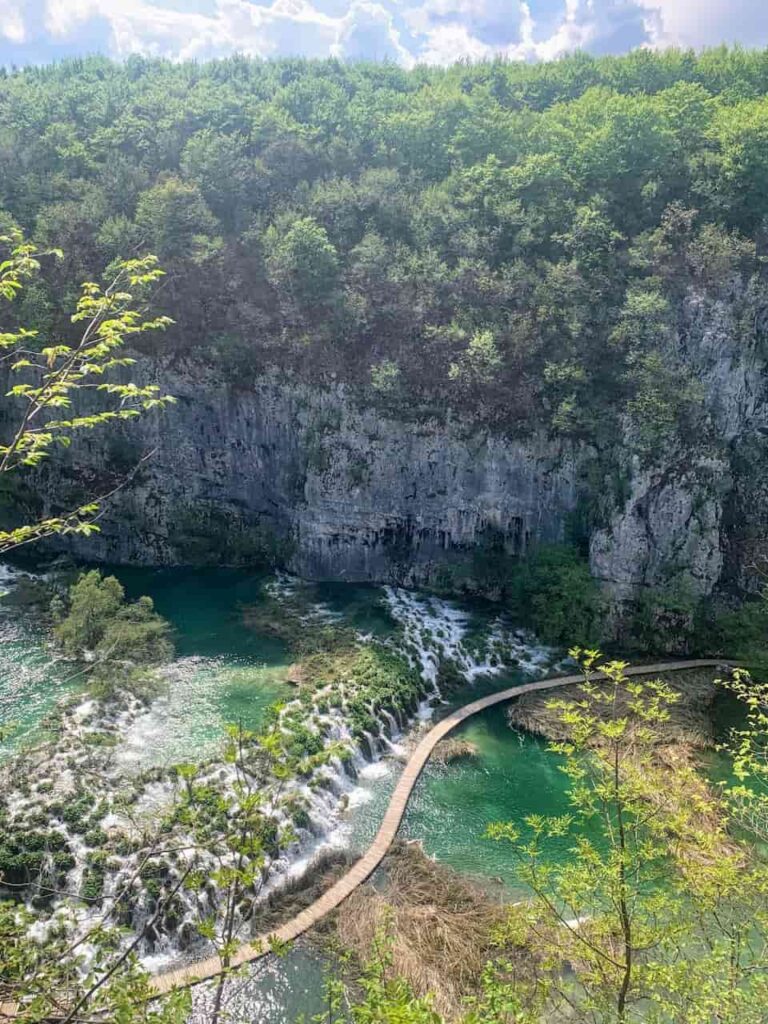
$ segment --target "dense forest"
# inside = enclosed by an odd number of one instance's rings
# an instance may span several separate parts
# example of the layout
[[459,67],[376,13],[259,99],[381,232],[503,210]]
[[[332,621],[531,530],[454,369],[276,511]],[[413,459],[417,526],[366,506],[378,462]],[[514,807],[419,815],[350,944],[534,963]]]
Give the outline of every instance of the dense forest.
[[[61,247],[68,258],[29,291],[18,311],[20,322],[58,329],[81,281],[99,276],[115,258],[152,251],[168,273],[153,304],[177,324],[155,344],[175,358],[190,355],[241,382],[273,366],[318,381],[345,380],[365,390],[366,398],[422,414],[454,409],[516,434],[543,424],[560,435],[598,441],[613,435],[618,414],[629,417],[631,439],[641,460],[660,447],[708,433],[708,419],[698,385],[671,343],[687,288],[728,296],[737,274],[744,282],[758,274],[765,245],[764,202],[768,178],[768,53],[721,49],[703,53],[638,51],[625,58],[572,57],[545,65],[491,63],[405,71],[397,66],[287,60],[265,63],[240,57],[198,66],[132,58],[120,66],[98,57],[0,76],[0,210],[41,245]],[[763,318],[755,286],[741,290],[744,324],[761,331]]]

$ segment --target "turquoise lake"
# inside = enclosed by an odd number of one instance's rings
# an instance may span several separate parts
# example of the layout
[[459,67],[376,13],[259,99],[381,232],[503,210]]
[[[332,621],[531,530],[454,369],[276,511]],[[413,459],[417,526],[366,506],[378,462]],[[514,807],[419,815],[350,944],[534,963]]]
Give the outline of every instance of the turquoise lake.
[[[282,642],[245,626],[242,609],[263,600],[264,585],[272,578],[233,570],[156,570],[112,568],[132,598],[149,593],[158,611],[172,623],[177,657],[168,674],[167,692],[126,736],[126,744],[141,765],[165,764],[214,756],[227,723],[242,722],[248,729],[259,725],[268,706],[295,693],[285,677],[292,658]],[[416,787],[401,830],[403,837],[421,841],[426,853],[512,898],[523,893],[517,881],[517,862],[510,848],[483,838],[489,822],[522,821],[529,814],[565,814],[569,808],[560,759],[539,738],[510,730],[503,708],[493,708],[465,723],[457,733],[475,744],[477,755],[448,765],[429,764]],[[23,610],[0,602],[0,726],[15,726],[11,743],[3,743],[6,753],[39,734],[40,721],[60,697],[85,685],[67,663],[54,660],[45,634]],[[291,1024],[299,1013],[313,1014],[322,1008],[323,957],[302,945],[276,966],[255,968],[241,995],[244,1019],[267,1019],[277,1024]],[[375,834],[402,765],[388,758],[366,771],[353,795],[340,843],[361,851]],[[313,588],[313,598],[359,632],[385,638],[395,628],[380,588],[327,583]],[[522,680],[522,672],[510,670],[456,691],[443,709]],[[567,854],[568,838],[549,848],[556,860]],[[709,758],[709,772],[721,776],[726,769],[719,758]],[[474,608],[472,622],[485,613]]]

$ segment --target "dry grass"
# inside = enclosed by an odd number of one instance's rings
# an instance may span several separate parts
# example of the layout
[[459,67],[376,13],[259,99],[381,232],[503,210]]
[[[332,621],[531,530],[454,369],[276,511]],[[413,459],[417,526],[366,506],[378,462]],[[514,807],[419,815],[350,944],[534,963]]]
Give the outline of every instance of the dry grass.
[[683,871],[695,864],[703,865],[715,863],[728,856],[742,861],[745,851],[729,835],[721,797],[700,773],[697,767],[695,749],[687,744],[678,742],[673,744],[659,744],[654,751],[654,763],[651,769],[658,779],[658,785],[650,789],[653,806],[672,808],[685,808],[686,813],[676,819],[685,825],[673,837],[672,848]]
[[450,869],[431,861],[416,844],[397,844],[384,861],[384,883],[375,887],[371,884],[358,888],[339,909],[336,920],[339,940],[362,960],[366,960],[378,935],[384,930],[392,937],[393,973],[406,978],[418,995],[434,992],[436,1009],[448,1018],[456,1017],[464,996],[476,991],[483,966],[492,955],[491,932],[507,918],[504,906],[493,901],[484,891]]
[[354,859],[345,851],[331,849],[320,853],[311,863],[304,874],[287,880],[273,891],[264,901],[257,906],[254,916],[254,924],[255,934],[276,928],[292,919],[313,903],[349,870]]
[[[656,726],[656,733],[659,744],[682,743],[696,749],[712,748],[715,740],[711,709],[717,692],[714,681],[718,674],[713,668],[682,671],[648,677],[634,677],[634,681],[650,678],[664,680],[672,690],[680,694],[680,700],[671,706],[669,720]],[[507,716],[511,725],[553,740],[562,740],[568,737],[560,718],[560,712],[547,706],[552,700],[552,695],[533,693],[524,695],[508,707]],[[557,701],[576,701],[584,698],[584,693],[577,685],[558,694]]]
[[476,757],[478,752],[475,744],[465,739],[455,738],[447,738],[439,742],[434,749],[431,758],[433,762],[443,764],[448,764],[461,759]]

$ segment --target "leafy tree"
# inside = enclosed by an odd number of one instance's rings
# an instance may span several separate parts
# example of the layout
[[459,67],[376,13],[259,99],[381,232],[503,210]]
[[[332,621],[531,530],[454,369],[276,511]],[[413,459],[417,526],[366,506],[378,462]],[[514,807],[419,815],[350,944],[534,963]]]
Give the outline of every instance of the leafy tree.
[[[180,158],[180,167],[186,179],[195,184],[207,206],[221,223],[232,230],[243,226],[250,205],[258,207],[266,203],[268,186],[267,172],[249,154],[247,139],[241,135],[222,133],[206,128],[193,135],[186,144]],[[203,215],[204,223],[197,225],[197,231],[214,230],[216,225]]]
[[721,684],[735,696],[743,708],[744,721],[732,729],[724,747],[733,758],[734,770],[737,783],[728,787],[727,793],[737,819],[764,843],[768,837],[768,684],[757,682],[745,669],[737,669],[729,679],[722,680]]
[[[163,408],[174,400],[169,396],[160,394],[159,386],[105,380],[111,371],[131,365],[134,360],[120,352],[127,338],[154,329],[164,329],[170,322],[165,316],[147,320],[132,306],[133,296],[125,287],[142,289],[158,280],[162,273],[152,256],[120,263],[113,269],[112,283],[105,289],[91,282],[85,284],[71,321],[83,330],[73,344],[42,339],[36,330],[24,327],[0,333],[0,347],[13,375],[22,379],[9,390],[10,408],[19,412],[8,442],[0,446],[0,475],[39,465],[58,447],[68,447],[76,433],[116,421],[132,419],[151,409]],[[0,532],[0,555],[38,539],[56,534],[94,532],[99,512],[98,499],[60,516]],[[19,296],[24,283],[40,269],[40,253],[17,232],[3,239],[10,248],[10,256],[0,264],[0,296],[11,302]],[[82,400],[91,393],[101,400],[91,412],[83,408]]]
[[591,576],[587,565],[574,548],[552,545],[535,550],[513,570],[508,586],[508,600],[515,613],[532,626],[545,642],[560,644],[566,643],[569,636],[582,636],[586,642],[600,634],[601,603],[596,582]]
[[217,227],[217,221],[206,205],[196,185],[184,182],[174,177],[169,177],[139,197],[135,220],[145,245],[157,252],[163,260],[176,261],[183,258],[202,259],[210,252]]
[[[198,891],[209,878],[216,885],[217,907],[196,922],[198,933],[214,946],[224,968],[216,981],[208,1019],[214,1024],[226,1019],[226,994],[228,982],[235,970],[234,956],[241,942],[252,937],[259,918],[258,898],[264,886],[266,861],[295,838],[291,825],[280,825],[278,815],[289,780],[308,775],[343,752],[340,743],[326,747],[308,729],[302,738],[300,725],[293,723],[291,732],[286,720],[257,734],[238,725],[228,726],[225,759],[231,770],[231,780],[225,793],[217,793],[204,778],[198,779],[198,768],[191,764],[178,765],[176,771],[185,783],[181,799],[173,814],[173,821],[181,823],[196,841],[196,854],[184,884],[189,891]],[[271,947],[278,953],[282,951],[276,938]]]
[[766,649],[766,639],[768,635],[768,597],[764,588],[760,595],[744,602],[739,608],[723,612],[707,619],[702,627],[707,635],[701,638],[701,642],[705,641],[710,649],[745,662],[751,671],[760,676],[768,670],[768,653]]
[[[726,296],[748,338],[761,331],[757,250],[764,245],[764,110],[768,88],[765,53],[719,52],[595,58],[583,55],[528,67],[514,62],[406,70],[364,63],[231,60],[200,65],[143,60],[114,64],[101,58],[11,73],[0,80],[0,215],[30,226],[39,247],[65,246],[72,256],[49,288],[25,295],[28,320],[58,328],[66,297],[105,260],[150,243],[170,272],[157,298],[174,322],[166,348],[193,355],[236,381],[270,364],[315,380],[318,375],[366,386],[374,366],[387,359],[399,366],[398,402],[422,415],[469,417],[518,434],[544,428],[602,447],[616,447],[628,402],[638,399],[636,420],[653,419],[662,426],[639,444],[658,453],[688,414],[687,406],[655,408],[647,386],[657,352],[666,373],[687,294],[704,301]],[[470,388],[449,379],[467,347],[438,344],[457,322],[468,336],[492,330],[500,359]],[[584,379],[568,389],[546,367],[579,367]]]
[[[600,664],[601,678],[595,676],[598,652],[572,650],[584,667],[583,699],[551,702],[569,736],[551,747],[564,758],[563,769],[569,781],[570,813],[561,817],[531,816],[523,823],[496,823],[488,828],[490,838],[512,844],[520,859],[520,877],[533,893],[532,903],[513,908],[511,922],[533,953],[555,969],[546,985],[546,1020],[654,1021],[762,1021],[766,988],[762,973],[768,963],[768,908],[764,899],[768,875],[761,860],[729,838],[720,807],[692,766],[680,761],[665,763],[657,754],[658,732],[677,696],[661,681],[640,681],[626,676],[626,662]],[[550,842],[571,838],[571,857],[562,865],[546,856]],[[568,963],[574,975],[561,970]]]
[[396,390],[400,373],[398,365],[390,359],[385,359],[371,367],[371,385],[374,390],[382,394],[389,394]]
[[104,578],[99,570],[92,570],[85,574],[70,588],[68,613],[56,628],[57,639],[68,655],[80,655],[85,651],[93,651],[103,637],[108,622],[116,616],[124,601],[124,588],[114,576]]
[[4,950],[0,969],[0,1019],[12,1020],[22,1024],[46,1024],[54,1020],[63,1024],[75,1024],[85,1016],[92,1021],[119,1021],[123,1024],[184,1024],[188,1017],[190,1002],[188,992],[180,991],[161,1001],[150,1001],[151,994],[149,978],[138,962],[134,943],[124,952],[119,952],[120,933],[103,926],[88,932],[87,940],[91,945],[91,952],[87,959],[81,954],[86,942],[52,932],[44,944],[29,938],[27,931],[34,923],[34,918],[25,909],[4,899],[0,904],[0,944]]
[[627,411],[632,422],[632,445],[646,465],[652,463],[661,451],[668,451],[677,444],[689,442],[698,430],[698,436],[702,437],[703,405],[703,389],[686,367],[673,364],[658,351],[642,354],[632,361],[629,376],[634,386],[634,395],[628,404]]
[[337,254],[324,229],[313,218],[299,217],[284,221],[271,227],[265,235],[266,262],[270,280],[282,296],[306,309],[314,302],[326,302],[336,287],[338,267]]
[[768,184],[768,161],[766,157],[766,143],[768,139],[768,102],[763,98],[731,106],[723,103],[719,108],[710,132],[718,143],[718,154],[715,166],[716,182],[714,191],[715,203],[725,208],[735,226],[744,229],[765,217],[764,195]]
[[452,364],[449,371],[450,379],[465,385],[487,384],[493,381],[501,366],[502,360],[496,342],[493,331],[485,329],[476,331],[469,340],[468,344],[458,361]]
[[73,657],[92,656],[98,666],[123,662],[144,665],[157,664],[170,659],[173,649],[169,638],[170,624],[155,612],[151,598],[144,596],[131,603],[125,603],[123,587],[114,576],[104,577],[99,570],[92,570],[82,575],[70,589],[68,611],[55,628],[55,635],[65,653]]
[[387,936],[382,934],[377,939],[368,962],[364,966],[358,981],[359,995],[353,996],[342,980],[331,978],[326,983],[327,1010],[312,1017],[312,1024],[344,1024],[350,1020],[353,1024],[442,1024],[442,1020],[432,1007],[430,998],[417,998],[406,981],[392,973]]

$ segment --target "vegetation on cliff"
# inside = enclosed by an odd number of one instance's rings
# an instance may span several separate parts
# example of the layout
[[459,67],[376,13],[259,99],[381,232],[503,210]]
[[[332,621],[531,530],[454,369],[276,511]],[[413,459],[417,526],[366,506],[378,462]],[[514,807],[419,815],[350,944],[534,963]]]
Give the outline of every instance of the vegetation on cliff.
[[[672,343],[686,289],[734,300],[733,281],[757,274],[768,169],[768,55],[724,49],[701,54],[637,52],[620,59],[579,55],[536,67],[502,62],[407,71],[397,66],[235,58],[198,65],[129,58],[122,66],[97,57],[15,72],[0,77],[0,210],[7,225],[18,224],[43,247],[62,246],[71,256],[22,299],[27,320],[67,335],[64,310],[80,279],[96,280],[103,266],[125,252],[147,249],[157,254],[168,274],[158,295],[161,311],[175,319],[162,350],[212,361],[235,382],[273,366],[318,380],[354,382],[372,399],[405,413],[443,415],[447,407],[516,432],[544,424],[561,435],[613,443],[618,417],[629,417],[633,450],[645,462],[662,446],[699,443],[712,430],[699,386]],[[740,301],[744,331],[762,331],[756,292],[747,288]]]

